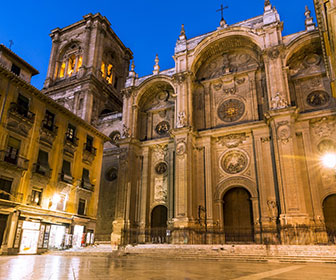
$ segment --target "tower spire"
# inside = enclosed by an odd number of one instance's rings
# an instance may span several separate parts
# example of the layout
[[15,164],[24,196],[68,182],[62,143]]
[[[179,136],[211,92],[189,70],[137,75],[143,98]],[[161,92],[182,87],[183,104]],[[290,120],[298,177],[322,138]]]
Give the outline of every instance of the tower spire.
[[159,74],[160,69],[159,62],[158,54],[156,54],[155,61],[154,69],[153,74],[155,75]]
[[315,23],[313,21],[313,17],[311,16],[311,12],[306,4],[305,9],[305,23],[306,31],[316,30],[315,29]]

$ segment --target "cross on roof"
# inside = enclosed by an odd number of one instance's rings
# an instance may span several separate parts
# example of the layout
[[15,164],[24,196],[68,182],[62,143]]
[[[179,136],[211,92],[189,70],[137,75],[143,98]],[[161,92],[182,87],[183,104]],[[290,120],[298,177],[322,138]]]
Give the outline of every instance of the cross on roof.
[[224,20],[223,13],[224,10],[230,8],[227,6],[223,7],[223,4],[221,4],[221,8],[216,11],[217,12],[221,11],[221,21],[223,21]]

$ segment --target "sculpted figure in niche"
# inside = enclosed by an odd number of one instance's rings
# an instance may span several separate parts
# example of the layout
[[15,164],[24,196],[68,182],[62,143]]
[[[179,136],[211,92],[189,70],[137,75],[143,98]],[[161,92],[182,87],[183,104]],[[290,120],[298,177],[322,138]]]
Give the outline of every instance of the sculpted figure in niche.
[[273,98],[272,97],[271,104],[271,108],[272,110],[276,109],[280,109],[288,107],[288,104],[284,97],[278,92],[278,94],[277,92]]
[[278,209],[275,201],[273,200],[268,200],[267,202],[269,213],[270,216],[272,220],[276,220],[278,216]]

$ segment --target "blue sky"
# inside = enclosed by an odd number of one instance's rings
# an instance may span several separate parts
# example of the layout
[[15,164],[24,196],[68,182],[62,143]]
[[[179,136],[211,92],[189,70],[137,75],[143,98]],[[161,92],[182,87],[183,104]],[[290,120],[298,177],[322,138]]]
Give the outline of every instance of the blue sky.
[[[173,55],[174,47],[180,31],[181,23],[185,24],[186,35],[190,38],[215,30],[219,24],[221,14],[216,11],[222,3],[230,8],[224,11],[224,17],[229,25],[243,20],[263,14],[264,0],[211,0],[207,1],[191,0],[180,1],[174,0],[168,1],[140,0],[116,1],[110,0],[90,1],[86,0],[50,1],[17,0],[19,1],[5,1],[1,4],[2,10],[0,21],[0,42],[8,46],[10,40],[15,41],[11,49],[33,66],[41,73],[33,78],[32,84],[38,88],[42,88],[47,69],[51,46],[49,35],[50,31],[57,27],[64,27],[82,19],[84,14],[99,12],[108,18],[111,23],[112,28],[124,43],[128,47],[134,52],[136,71],[140,76],[149,75],[153,69],[155,54],[159,55],[161,70],[174,67]],[[316,23],[313,4],[313,0],[271,0],[272,4],[276,7],[284,24],[284,35],[294,33],[304,29],[304,18],[305,4],[311,9]]]

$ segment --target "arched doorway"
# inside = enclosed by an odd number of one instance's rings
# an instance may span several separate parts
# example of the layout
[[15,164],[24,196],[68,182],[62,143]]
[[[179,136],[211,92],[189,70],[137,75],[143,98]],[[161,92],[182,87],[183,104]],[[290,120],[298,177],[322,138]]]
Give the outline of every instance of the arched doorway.
[[323,202],[323,210],[325,223],[329,241],[336,243],[336,196],[335,194],[333,195],[327,196]]
[[223,210],[224,226],[225,238],[226,242],[254,242],[253,217],[251,197],[250,193],[245,189],[241,187],[236,187],[231,189],[224,195],[223,200]]
[[154,243],[165,243],[166,241],[167,218],[167,207],[163,206],[164,205],[160,205],[153,208],[151,215],[151,241]]

